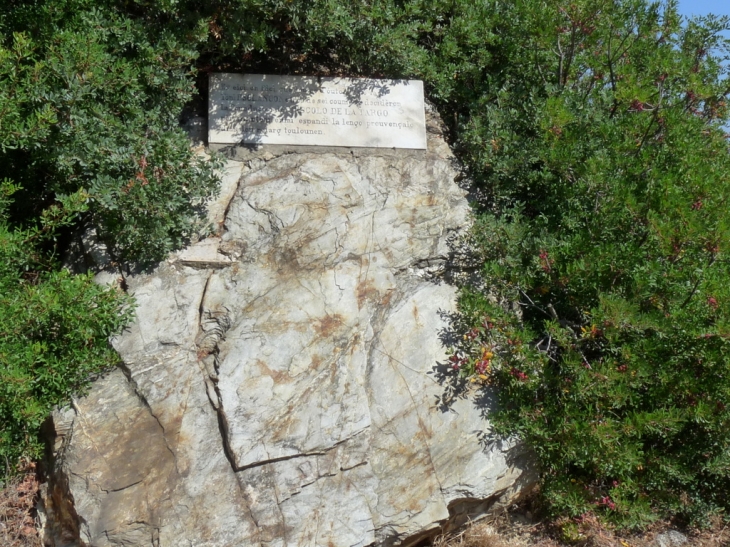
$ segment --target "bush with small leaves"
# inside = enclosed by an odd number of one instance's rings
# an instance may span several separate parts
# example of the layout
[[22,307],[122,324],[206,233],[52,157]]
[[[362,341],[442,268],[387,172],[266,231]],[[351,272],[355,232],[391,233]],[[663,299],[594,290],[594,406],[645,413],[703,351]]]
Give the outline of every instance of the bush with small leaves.
[[182,109],[194,93],[192,65],[197,55],[196,46],[202,37],[191,32],[185,44],[170,30],[153,28],[145,22],[111,6],[84,0],[45,2],[13,2],[0,8],[0,29],[5,37],[0,43],[0,113],[3,130],[0,140],[0,176],[8,177],[21,187],[9,221],[19,226],[38,217],[57,197],[84,190],[89,208],[76,222],[93,225],[117,262],[155,263],[204,228],[202,204],[217,192],[219,160],[211,161],[195,155],[178,122]]
[[79,195],[72,196],[51,207],[37,226],[23,230],[8,226],[6,211],[10,203],[9,195],[17,188],[6,180],[0,186],[0,334],[0,458],[12,466],[21,458],[39,457],[42,449],[38,436],[41,426],[54,406],[68,402],[70,396],[82,394],[92,377],[117,363],[118,358],[108,342],[109,337],[118,333],[131,317],[131,299],[117,289],[96,285],[90,275],[74,275],[55,267],[53,259],[38,248],[64,224],[72,222],[75,216],[87,207]]
[[726,130],[728,120],[727,45],[720,32],[728,29],[728,19],[707,18],[681,26],[675,3],[660,5],[641,1],[589,2],[518,2],[499,39],[509,59],[462,130],[463,149],[485,192],[484,208],[472,232],[472,244],[479,251],[487,290],[464,289],[460,306],[471,329],[454,359],[463,373],[498,389],[500,406],[493,418],[499,432],[519,435],[533,448],[541,465],[542,493],[555,513],[575,517],[592,511],[622,526],[639,526],[661,516],[678,515],[703,525],[713,513],[730,510],[730,342],[730,225],[726,217],[730,194],[730,159]]

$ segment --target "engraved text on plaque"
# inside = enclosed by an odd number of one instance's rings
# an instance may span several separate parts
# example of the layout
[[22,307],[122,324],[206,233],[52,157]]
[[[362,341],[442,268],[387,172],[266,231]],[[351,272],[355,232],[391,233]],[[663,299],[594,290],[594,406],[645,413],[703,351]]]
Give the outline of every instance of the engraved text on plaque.
[[425,115],[422,82],[407,80],[382,80],[234,74],[211,74],[209,85],[209,143],[245,143],[426,149]]

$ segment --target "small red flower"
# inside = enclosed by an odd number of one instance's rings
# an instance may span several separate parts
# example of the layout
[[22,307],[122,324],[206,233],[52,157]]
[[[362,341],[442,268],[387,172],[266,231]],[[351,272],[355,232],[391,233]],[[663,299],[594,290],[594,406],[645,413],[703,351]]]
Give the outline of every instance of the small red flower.
[[465,358],[455,354],[449,358],[449,361],[453,370],[459,370],[465,361]]
[[644,110],[645,108],[645,104],[638,100],[633,100],[631,104],[631,109],[640,112]]
[[512,367],[510,371],[510,374],[514,377],[521,381],[525,381],[528,379],[528,375],[525,373],[519,370],[514,367]]
[[547,273],[551,271],[551,266],[553,261],[549,257],[548,251],[541,250],[539,254],[540,264],[542,269]]
[[601,500],[597,503],[600,505],[604,505],[610,509],[610,510],[614,510],[616,509],[616,505],[614,501],[608,496],[605,496],[601,498]]

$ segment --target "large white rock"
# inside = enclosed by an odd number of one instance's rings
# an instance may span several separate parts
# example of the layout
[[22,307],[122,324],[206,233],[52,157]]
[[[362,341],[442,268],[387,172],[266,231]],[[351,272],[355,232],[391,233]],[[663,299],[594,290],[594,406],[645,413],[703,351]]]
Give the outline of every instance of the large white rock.
[[446,357],[440,336],[455,305],[456,289],[429,274],[448,262],[447,237],[468,224],[468,205],[456,183],[452,156],[440,136],[431,133],[428,151],[399,154],[292,153],[227,164],[222,197],[210,207],[211,220],[221,226],[220,233],[179,253],[150,274],[132,276],[126,281],[138,304],[136,322],[114,342],[124,364],[95,383],[89,395],[54,415],[55,457],[44,504],[47,516],[46,539],[49,545],[138,546],[351,546],[410,544],[461,516],[479,517],[496,502],[505,503],[534,479],[526,470],[521,447],[508,442],[486,445],[480,440],[489,427],[481,408],[466,397],[445,411],[439,403],[444,390],[433,371]]

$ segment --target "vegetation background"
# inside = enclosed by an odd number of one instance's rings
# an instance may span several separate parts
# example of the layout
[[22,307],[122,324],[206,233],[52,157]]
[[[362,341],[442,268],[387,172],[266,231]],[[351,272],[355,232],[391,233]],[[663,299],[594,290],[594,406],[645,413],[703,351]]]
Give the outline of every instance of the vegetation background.
[[491,417],[500,434],[518,435],[533,448],[540,464],[543,497],[552,514],[581,519],[591,515],[621,527],[638,527],[671,515],[700,526],[730,510],[730,270],[728,116],[728,18],[705,17],[682,24],[676,1],[618,0],[379,0],[345,3],[334,0],[214,0],[203,5],[191,0],[7,0],[0,7],[0,385],[0,451],[10,474],[20,460],[40,457],[39,429],[51,408],[81,394],[93,376],[116,364],[107,340],[130,320],[134,304],[122,289],[96,286],[89,275],[72,275],[60,265],[74,239],[91,229],[106,245],[119,271],[148,267],[204,231],[202,206],[217,190],[217,161],[195,157],[180,127],[181,117],[206,95],[207,73],[223,71],[419,78],[449,126],[452,143],[474,185],[476,223],[468,241],[476,257],[471,282],[462,288],[460,330],[463,343],[453,349],[451,387],[496,390],[501,408]]

